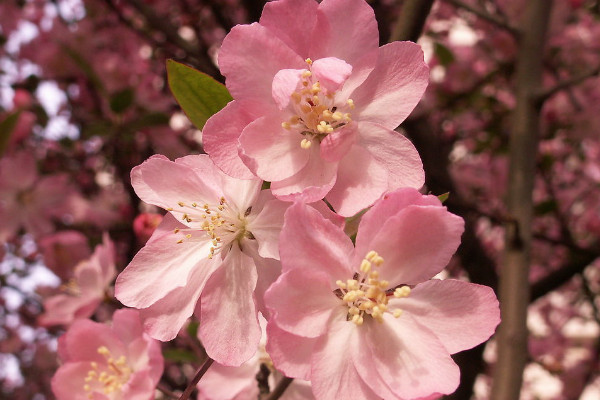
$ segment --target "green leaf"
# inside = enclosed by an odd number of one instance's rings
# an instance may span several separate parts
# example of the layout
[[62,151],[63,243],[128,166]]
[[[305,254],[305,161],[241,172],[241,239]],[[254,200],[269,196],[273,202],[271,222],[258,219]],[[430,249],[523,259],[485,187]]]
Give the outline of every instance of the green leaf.
[[168,83],[173,94],[180,106],[191,121],[198,129],[202,129],[207,120],[213,115],[224,107],[232,98],[225,86],[215,80],[209,76],[193,68],[173,60],[167,60]]
[[450,192],[447,192],[442,194],[438,196],[437,196],[441,203],[443,204],[449,197]]
[[0,156],[4,153],[10,139],[11,135],[17,124],[19,118],[20,112],[15,112],[8,115],[4,120],[0,121]]
[[441,65],[445,67],[452,63],[455,59],[453,54],[447,47],[442,44],[438,42],[434,42],[434,53],[439,61]]
[[127,88],[120,91],[111,96],[110,103],[110,107],[112,111],[118,114],[122,113],[128,109],[132,104],[134,100],[134,92],[131,88]]
[[163,355],[165,359],[170,361],[177,362],[187,363],[192,362],[198,362],[197,357],[193,353],[180,349],[163,349]]

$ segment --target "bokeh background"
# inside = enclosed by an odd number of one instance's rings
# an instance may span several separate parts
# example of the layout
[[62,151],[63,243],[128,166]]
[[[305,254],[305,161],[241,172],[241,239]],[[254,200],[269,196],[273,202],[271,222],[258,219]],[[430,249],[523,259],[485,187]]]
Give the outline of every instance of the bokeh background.
[[[421,103],[399,130],[413,141],[423,158],[427,179],[424,192],[449,195],[446,206],[467,221],[462,245],[443,275],[491,286],[500,295],[504,322],[498,334],[485,344],[454,356],[462,371],[461,385],[451,399],[600,399],[600,263],[600,0],[372,0],[382,45],[391,40],[413,40],[422,45],[431,72],[430,85]],[[76,317],[106,322],[120,305],[112,295],[115,274],[126,266],[162,219],[159,210],[140,202],[130,186],[129,171],[154,153],[173,158],[202,151],[202,133],[189,122],[169,91],[164,61],[172,57],[224,82],[215,62],[222,39],[235,24],[258,21],[264,0],[0,0],[0,399],[53,399],[49,382],[58,365],[56,354],[57,339]],[[162,344],[167,366],[156,398],[184,389],[199,360],[193,320],[174,342]],[[84,297],[74,283],[86,269],[95,275],[93,287]]]

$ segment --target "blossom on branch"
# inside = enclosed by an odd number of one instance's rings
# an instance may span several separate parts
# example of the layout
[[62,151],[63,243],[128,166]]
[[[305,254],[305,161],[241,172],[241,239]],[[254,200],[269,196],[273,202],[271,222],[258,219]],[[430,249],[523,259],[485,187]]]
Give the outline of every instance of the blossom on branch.
[[420,188],[424,181],[422,163],[414,146],[403,136],[394,130],[409,114],[418,103],[428,83],[428,69],[419,46],[410,42],[395,42],[378,48],[379,34],[373,11],[364,0],[325,0],[320,4],[312,0],[280,0],[267,3],[258,24],[235,26],[225,39],[219,53],[219,66],[234,100],[207,121],[203,131],[203,141],[205,149],[217,166],[229,175],[241,178],[257,177],[272,182],[271,189],[276,197],[287,201],[301,196],[306,203],[325,198],[340,215],[350,216],[370,205],[386,192],[402,187]]
[[272,313],[269,321],[267,349],[276,367],[289,376],[310,379],[317,399],[351,398],[356,399],[410,399],[449,393],[455,390],[459,382],[459,369],[449,355],[472,347],[488,339],[499,322],[498,302],[492,290],[487,287],[455,280],[429,280],[445,267],[458,246],[463,228],[463,219],[448,212],[435,196],[424,196],[412,189],[402,189],[384,196],[364,216],[359,226],[355,247],[342,231],[302,204],[298,202],[287,210],[280,241],[280,251],[283,273],[265,294],[265,302]]
[[262,181],[257,179],[242,180],[229,177],[216,168],[207,155],[194,155],[180,158],[173,162],[162,156],[154,156],[132,170],[132,185],[141,199],[169,211],[152,236],[116,280],[115,295],[125,305],[140,309],[146,331],[154,338],[165,341],[173,339],[191,314],[200,318],[199,336],[209,356],[223,365],[240,365],[254,354],[261,336],[257,312],[265,309],[262,303],[263,293],[280,273],[278,241],[285,211],[290,204],[275,199],[269,190],[261,190]]
[[64,335],[59,338],[58,353],[63,364],[57,371],[52,380],[52,388],[57,400],[83,400],[87,399],[108,400],[149,400],[154,398],[154,391],[163,371],[163,359],[159,342],[152,339],[143,332],[139,316],[136,310],[122,309],[114,312],[112,326],[87,320],[76,321]]

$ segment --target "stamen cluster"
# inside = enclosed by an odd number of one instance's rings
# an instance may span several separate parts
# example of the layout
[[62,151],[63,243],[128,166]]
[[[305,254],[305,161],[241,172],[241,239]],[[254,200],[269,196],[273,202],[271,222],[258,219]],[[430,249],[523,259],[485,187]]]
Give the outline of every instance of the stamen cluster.
[[313,140],[320,141],[329,134],[346,125],[352,121],[350,113],[341,111],[340,108],[354,108],[354,102],[349,98],[343,107],[336,106],[335,101],[336,92],[330,92],[321,87],[320,81],[313,81],[310,66],[314,62],[309,58],[305,60],[310,68],[302,72],[301,88],[291,94],[291,106],[295,113],[289,120],[282,123],[283,128],[289,130],[299,130],[302,135],[307,136],[300,142],[303,149],[310,149]]
[[112,393],[120,391],[123,385],[129,380],[132,370],[127,363],[126,357],[122,355],[116,360],[106,346],[100,346],[96,351],[106,359],[106,366],[100,366],[94,361],[90,362],[91,369],[89,370],[85,379],[84,390],[87,394],[87,398],[93,399],[92,385],[94,381],[99,382],[102,386],[102,390],[104,394],[109,395]]
[[238,212],[229,206],[224,196],[220,196],[218,204],[213,205],[206,203],[201,205],[195,202],[188,205],[182,201],[178,202],[179,208],[169,208],[168,211],[182,213],[181,219],[185,222],[190,223],[199,222],[199,226],[195,228],[184,229],[178,228],[174,230],[174,233],[181,233],[185,236],[176,243],[182,243],[187,239],[192,239],[193,232],[204,231],[210,238],[212,246],[210,248],[208,258],[211,259],[221,250],[222,245],[245,236],[251,236],[251,232],[246,232],[246,218],[250,211],[250,208],[242,215]]
[[[361,274],[356,274],[353,279],[349,279],[345,282],[340,280],[336,281],[339,291],[336,291],[338,295],[348,305],[348,314],[347,319],[352,321],[358,326],[364,324],[364,315],[369,315],[378,322],[383,322],[383,314],[387,311],[389,282],[379,278],[379,271],[373,269],[373,267],[380,267],[385,260],[374,251],[369,251],[361,263],[360,268]],[[407,285],[402,287],[396,288],[393,294],[396,298],[407,297],[410,293],[410,289]],[[402,310],[397,309],[391,314],[396,318],[400,317]]]

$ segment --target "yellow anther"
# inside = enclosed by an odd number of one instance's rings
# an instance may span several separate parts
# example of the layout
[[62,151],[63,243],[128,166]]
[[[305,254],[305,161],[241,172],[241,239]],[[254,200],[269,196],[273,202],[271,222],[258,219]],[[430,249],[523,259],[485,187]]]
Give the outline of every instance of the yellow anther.
[[362,316],[358,315],[354,315],[352,318],[352,322],[354,322],[357,326],[361,326],[363,324],[364,320]]
[[179,200],[178,205],[181,207],[185,206],[185,203],[181,201],[180,202]]
[[301,101],[301,97],[300,93],[296,92],[295,92],[293,93],[292,93],[291,97],[294,102],[299,103]]
[[192,207],[197,207],[197,203],[193,202],[192,204],[191,202]]
[[305,149],[306,150],[310,148],[312,144],[312,142],[306,138],[302,140],[300,144],[301,148]]
[[302,104],[300,107],[302,112],[306,114],[310,112],[311,110],[311,106],[308,104]]
[[379,277],[379,272],[376,270],[372,270],[369,275],[370,278],[374,279],[378,279]]
[[365,273],[367,273],[369,272],[371,268],[371,264],[368,260],[364,259],[363,259],[360,266],[360,270]]
[[165,210],[169,211],[173,211],[173,208],[169,207]]
[[107,347],[106,346],[102,346],[97,349],[97,352],[102,355],[106,355],[110,353]]
[[383,289],[386,289],[389,285],[389,281],[385,280],[381,280],[380,282],[379,280],[379,287]]
[[91,368],[96,369],[98,368],[98,366],[97,362],[93,361],[91,363],[90,361]]
[[326,109],[322,111],[322,116],[325,118],[331,118],[333,116],[332,112],[328,109]]
[[372,261],[376,266],[380,266],[384,263],[384,259],[380,256],[375,256]]
[[337,280],[336,283],[337,286],[342,289],[346,289],[347,287],[347,286],[343,281],[339,280]]
[[306,70],[304,70],[301,75],[303,78],[307,78],[311,76],[313,74],[310,71]]
[[306,60],[305,58],[305,62],[309,65],[312,65],[313,61],[309,58],[308,58]]
[[283,128],[287,130],[288,130],[292,127],[291,126],[289,122],[284,122],[281,124],[282,128]]
[[84,387],[84,391],[89,391],[91,390],[91,386],[88,384],[84,384],[83,389]]
[[314,105],[318,105],[320,104],[320,100],[318,96],[314,95],[312,98],[312,102]]
[[355,107],[354,103],[352,99],[348,99],[347,102],[348,106],[352,109]]
[[365,258],[366,259],[370,261],[371,261],[379,254],[376,251],[372,250],[368,252]]
[[394,310],[393,315],[395,318],[399,318],[402,314],[403,310],[399,309],[395,309],[397,310]]
[[337,121],[341,120],[343,118],[343,114],[341,112],[337,111],[332,114],[332,118]]
[[401,286],[403,287],[397,288],[395,289],[394,293],[394,297],[401,298],[407,297],[409,296],[411,291],[410,287],[406,286]]
[[183,243],[184,240],[182,239],[179,240],[175,243],[179,244]]

